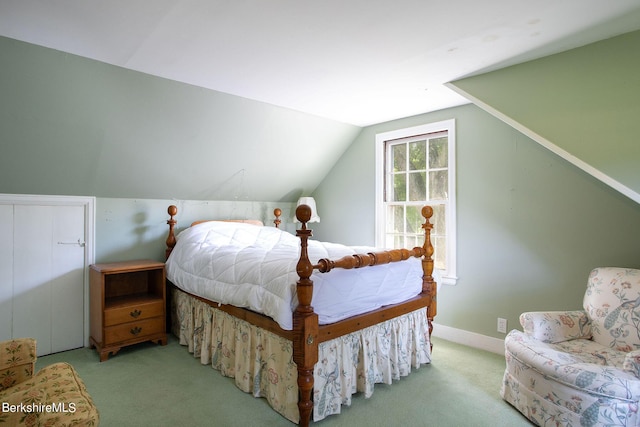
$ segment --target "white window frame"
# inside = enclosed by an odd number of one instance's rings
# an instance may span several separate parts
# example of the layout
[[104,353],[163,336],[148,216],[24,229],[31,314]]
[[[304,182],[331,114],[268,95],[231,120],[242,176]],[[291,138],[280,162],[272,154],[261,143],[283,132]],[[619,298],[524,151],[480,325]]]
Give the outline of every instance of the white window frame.
[[440,272],[443,284],[455,285],[457,278],[456,217],[456,185],[455,180],[456,174],[455,147],[456,143],[455,126],[455,118],[438,122],[376,134],[375,147],[375,243],[377,247],[385,246],[386,211],[384,198],[385,190],[385,158],[386,142],[398,139],[433,133],[446,131],[448,135],[448,157],[449,161],[448,170],[448,192],[449,196],[446,223],[447,247],[447,270]]

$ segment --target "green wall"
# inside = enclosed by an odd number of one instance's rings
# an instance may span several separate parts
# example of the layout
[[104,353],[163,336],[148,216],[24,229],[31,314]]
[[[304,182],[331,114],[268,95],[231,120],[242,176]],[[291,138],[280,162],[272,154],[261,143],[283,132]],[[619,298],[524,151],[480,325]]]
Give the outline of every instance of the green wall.
[[292,221],[295,203],[281,202],[182,200],[158,199],[96,198],[96,262],[112,262],[131,259],[149,258],[164,262],[166,243],[169,228],[167,224],[168,219],[167,208],[174,204],[179,210],[175,218],[178,222],[175,228],[176,235],[195,220],[208,219],[260,219],[267,225],[273,225],[273,209],[278,208],[282,209],[281,229],[294,233],[296,228]]
[[497,317],[507,318],[510,328],[519,327],[518,316],[523,311],[580,309],[589,271],[596,266],[623,266],[640,268],[640,206],[554,154],[537,143],[474,105],[467,105],[365,128],[314,193],[322,219],[321,224],[314,224],[315,234],[325,240],[364,244],[374,244],[374,162],[375,134],[452,118],[456,119],[457,169],[458,284],[442,286],[438,301],[439,309],[436,323],[501,339],[504,335],[496,332]]
[[456,81],[451,84],[460,91],[480,101],[481,105],[531,131],[595,169],[602,175],[606,183],[608,177],[628,188],[633,199],[640,203],[640,145],[638,138],[640,131],[640,30],[569,51],[488,73]]
[[2,64],[0,68],[0,141],[2,152],[0,159],[0,193],[79,195],[116,198],[138,198],[194,200],[293,201],[314,189],[357,134],[361,128],[259,102],[147,75],[57,51],[0,37]]

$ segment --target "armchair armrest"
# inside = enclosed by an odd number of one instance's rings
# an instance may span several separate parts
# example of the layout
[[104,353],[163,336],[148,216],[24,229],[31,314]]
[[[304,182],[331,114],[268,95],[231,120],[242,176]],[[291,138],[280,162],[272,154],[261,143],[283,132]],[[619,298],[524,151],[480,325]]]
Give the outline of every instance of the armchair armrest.
[[36,358],[36,341],[31,338],[23,338],[0,342],[0,391],[31,378],[34,374]]
[[589,339],[592,337],[591,330],[591,323],[585,311],[581,310],[573,311],[528,312],[520,314],[520,322],[525,333],[540,341],[548,343],[556,343],[580,338]]

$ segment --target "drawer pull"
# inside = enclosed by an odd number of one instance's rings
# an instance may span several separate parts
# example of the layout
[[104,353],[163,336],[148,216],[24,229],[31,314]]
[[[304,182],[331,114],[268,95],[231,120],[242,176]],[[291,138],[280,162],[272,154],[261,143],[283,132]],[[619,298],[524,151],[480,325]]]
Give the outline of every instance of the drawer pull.
[[143,313],[140,310],[136,309],[134,311],[130,312],[130,316],[134,318],[140,317],[139,316]]
[[142,328],[137,326],[130,330],[130,333],[133,335],[138,335],[142,330]]

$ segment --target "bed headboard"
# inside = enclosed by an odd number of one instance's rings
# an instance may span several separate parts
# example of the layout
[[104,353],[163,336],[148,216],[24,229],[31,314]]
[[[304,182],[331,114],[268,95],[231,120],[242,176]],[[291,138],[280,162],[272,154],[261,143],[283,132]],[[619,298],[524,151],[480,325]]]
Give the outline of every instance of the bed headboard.
[[[176,243],[174,228],[177,222],[174,218],[177,214],[178,210],[175,205],[169,206],[167,211],[171,218],[166,222],[169,226],[169,233],[165,243],[167,247],[165,253],[166,259],[167,259]],[[252,224],[258,226],[264,226],[263,222],[259,220],[237,219],[239,220],[200,220],[192,222],[190,226],[194,226],[201,223],[211,221],[234,222]],[[281,223],[280,217],[282,213],[281,208],[276,208],[274,211],[275,220],[273,222],[277,229]]]
[[222,222],[230,222],[243,223],[250,224],[258,226],[264,226],[263,222],[259,220],[245,220],[239,219],[241,220],[200,220],[192,222],[190,226],[192,227],[201,223],[209,222],[213,221]]

